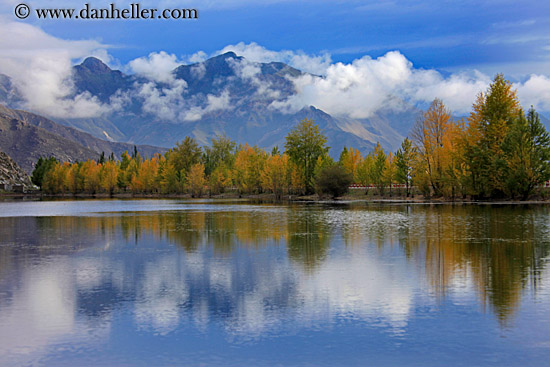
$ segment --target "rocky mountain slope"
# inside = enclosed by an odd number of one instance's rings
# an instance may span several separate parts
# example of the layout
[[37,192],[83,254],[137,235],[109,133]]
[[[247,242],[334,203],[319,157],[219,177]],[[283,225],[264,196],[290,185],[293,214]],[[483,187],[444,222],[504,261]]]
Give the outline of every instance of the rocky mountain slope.
[[[107,156],[113,153],[118,159],[124,151],[132,152],[134,148],[134,144],[108,141],[94,137],[90,134],[55,122],[42,116],[25,111],[10,109],[4,106],[0,105],[0,116],[9,119],[15,119],[42,129],[78,144],[87,149],[96,153],[95,158],[103,152]],[[143,157],[148,157],[152,156],[156,153],[164,153],[168,149],[160,147],[145,145],[138,145],[137,149]]]
[[31,173],[36,162],[41,157],[47,157],[52,156],[61,161],[73,162],[100,158],[98,153],[79,144],[73,141],[52,133],[44,129],[32,125],[23,121],[0,114],[0,149],[8,154],[26,173]]
[[6,153],[0,151],[0,183],[7,184],[11,186],[16,185],[22,185],[26,187],[31,187],[32,184],[28,175],[18,166],[16,162],[11,159]]

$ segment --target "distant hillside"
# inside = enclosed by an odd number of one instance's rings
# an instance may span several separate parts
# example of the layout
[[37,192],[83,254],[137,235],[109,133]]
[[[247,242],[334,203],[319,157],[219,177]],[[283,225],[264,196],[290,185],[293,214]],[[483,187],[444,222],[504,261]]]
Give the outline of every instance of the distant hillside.
[[0,184],[7,184],[11,186],[16,185],[22,185],[26,187],[32,186],[29,176],[21,169],[17,163],[10,158],[6,153],[0,151]]
[[36,162],[40,157],[45,157],[52,156],[61,161],[73,162],[100,158],[98,153],[75,142],[55,134],[51,133],[44,129],[5,115],[0,114],[0,150],[5,152],[24,170],[28,173],[31,173]]
[[[134,144],[108,141],[96,138],[90,134],[55,122],[42,116],[31,113],[26,111],[10,109],[0,105],[0,116],[16,119],[45,130],[49,132],[82,145],[84,147],[97,153],[97,157],[102,151],[107,156],[113,153],[118,159],[124,151],[132,152],[134,148]],[[165,148],[146,145],[138,145],[137,149],[143,157],[150,157],[157,153],[164,153],[168,150]]]

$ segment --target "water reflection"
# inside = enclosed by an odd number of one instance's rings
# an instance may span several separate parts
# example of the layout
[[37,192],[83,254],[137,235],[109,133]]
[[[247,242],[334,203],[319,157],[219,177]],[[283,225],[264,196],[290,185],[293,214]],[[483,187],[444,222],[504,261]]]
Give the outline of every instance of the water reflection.
[[547,207],[481,206],[363,206],[259,206],[252,210],[233,211],[221,205],[217,211],[187,211],[116,213],[88,216],[0,218],[0,355],[23,357],[29,351],[36,353],[52,344],[81,339],[93,344],[108,334],[116,317],[130,317],[134,329],[166,336],[189,324],[206,334],[213,323],[222,328],[228,338],[252,339],[275,333],[291,333],[304,328],[327,328],[342,319],[359,320],[369,326],[382,328],[395,335],[404,335],[412,313],[419,307],[435,308],[448,297],[487,307],[505,327],[521,306],[522,294],[540,287],[549,253],[549,213]]

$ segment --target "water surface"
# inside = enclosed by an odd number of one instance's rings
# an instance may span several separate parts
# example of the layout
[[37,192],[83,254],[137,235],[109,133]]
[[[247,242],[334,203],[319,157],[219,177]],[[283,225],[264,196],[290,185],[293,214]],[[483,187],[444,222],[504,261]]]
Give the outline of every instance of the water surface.
[[542,366],[550,359],[550,209],[546,206],[490,205],[368,205],[364,203],[281,205],[201,200],[92,200],[88,201],[0,202],[0,366],[164,366],[187,365],[226,366],[347,366],[354,365],[393,366]]

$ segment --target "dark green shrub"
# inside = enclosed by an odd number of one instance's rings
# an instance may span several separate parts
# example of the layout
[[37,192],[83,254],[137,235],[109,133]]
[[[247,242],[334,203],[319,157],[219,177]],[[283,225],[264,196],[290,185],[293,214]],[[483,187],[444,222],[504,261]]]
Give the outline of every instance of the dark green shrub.
[[321,197],[327,195],[333,198],[340,196],[348,192],[349,186],[352,182],[352,176],[345,169],[338,165],[333,165],[324,168],[320,171],[316,179],[315,185],[317,194]]

